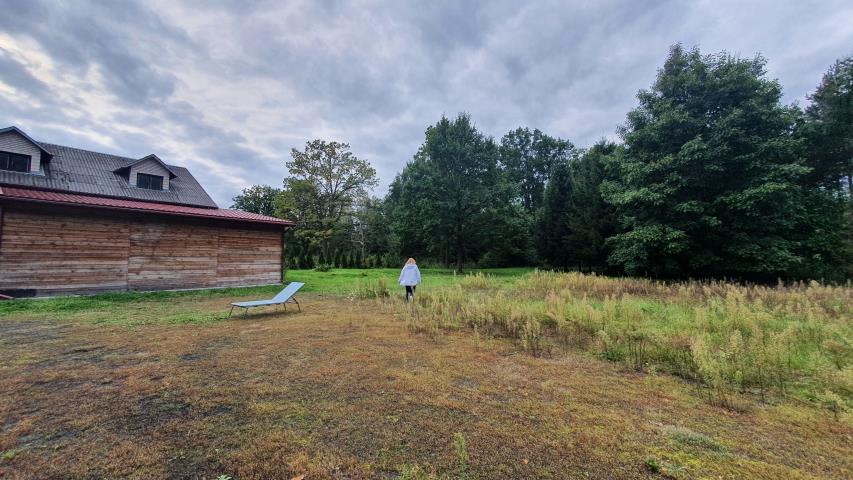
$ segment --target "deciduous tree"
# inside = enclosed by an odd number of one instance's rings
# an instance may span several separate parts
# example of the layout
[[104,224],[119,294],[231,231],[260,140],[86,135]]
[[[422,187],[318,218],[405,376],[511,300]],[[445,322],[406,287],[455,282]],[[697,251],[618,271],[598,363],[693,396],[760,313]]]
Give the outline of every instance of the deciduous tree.
[[264,215],[272,216],[276,214],[276,203],[277,199],[281,194],[281,190],[267,185],[254,185],[243,189],[241,193],[232,199],[233,203],[231,208]]
[[793,269],[802,261],[798,231],[807,213],[800,179],[810,170],[799,161],[797,142],[791,135],[797,112],[780,104],[781,88],[777,81],[765,78],[764,58],[742,59],[724,53],[704,56],[697,49],[687,50],[676,44],[651,88],[638,92],[639,106],[627,114],[627,123],[620,131],[626,149],[617,158],[618,179],[604,183],[606,198],[617,207],[628,230],[613,237],[611,260],[631,273],[665,276],[735,276],[768,279]]
[[574,148],[570,141],[552,137],[537,129],[531,130],[526,127],[514,129],[501,139],[500,150],[500,157],[501,165],[506,173],[509,181],[516,185],[521,204],[528,215],[533,215],[541,207],[545,188],[553,167],[556,162],[568,160]]
[[332,262],[334,253],[346,243],[347,217],[351,216],[353,206],[359,199],[363,199],[377,183],[376,171],[368,161],[359,158],[351,153],[349,144],[318,139],[306,143],[304,150],[292,149],[292,161],[285,162],[290,174],[284,181],[284,190],[277,205],[280,214],[295,221],[298,225],[295,233],[300,239],[324,250],[326,259]]

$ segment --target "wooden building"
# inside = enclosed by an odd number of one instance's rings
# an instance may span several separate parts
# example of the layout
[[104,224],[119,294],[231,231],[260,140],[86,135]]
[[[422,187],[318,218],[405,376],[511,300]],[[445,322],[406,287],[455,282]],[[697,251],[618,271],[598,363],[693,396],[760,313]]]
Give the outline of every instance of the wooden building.
[[186,168],[168,165],[154,155],[133,159],[38,142],[16,127],[0,129],[0,294],[18,297],[133,290],[154,290],[257,285],[282,282],[283,233],[293,224],[281,219],[234,210],[219,209]]

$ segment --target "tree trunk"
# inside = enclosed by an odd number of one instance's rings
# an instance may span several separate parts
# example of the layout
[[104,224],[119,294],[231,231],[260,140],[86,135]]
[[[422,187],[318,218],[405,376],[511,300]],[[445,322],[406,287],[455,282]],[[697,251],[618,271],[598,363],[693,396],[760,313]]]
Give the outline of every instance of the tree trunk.
[[464,249],[463,244],[460,237],[457,237],[457,242],[456,265],[456,269],[455,269],[457,273],[462,273],[463,269],[463,261]]

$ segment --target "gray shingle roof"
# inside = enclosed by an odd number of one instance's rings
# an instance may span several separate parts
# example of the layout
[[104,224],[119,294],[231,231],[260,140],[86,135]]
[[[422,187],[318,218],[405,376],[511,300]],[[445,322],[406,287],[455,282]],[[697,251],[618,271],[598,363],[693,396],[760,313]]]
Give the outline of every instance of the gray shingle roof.
[[44,175],[20,173],[0,170],[0,184],[4,184],[80,193],[158,202],[217,208],[215,203],[186,168],[169,165],[169,169],[177,176],[169,182],[169,190],[159,191],[138,188],[129,184],[125,178],[114,171],[135,164],[139,159],[117,156],[46,143],[38,141],[37,145],[52,154],[53,158],[44,165]]

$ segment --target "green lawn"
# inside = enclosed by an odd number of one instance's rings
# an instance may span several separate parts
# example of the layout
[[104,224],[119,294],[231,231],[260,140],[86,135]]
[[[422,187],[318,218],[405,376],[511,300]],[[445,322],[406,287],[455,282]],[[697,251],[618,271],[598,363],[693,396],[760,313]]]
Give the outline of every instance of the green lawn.
[[[0,301],[0,317],[31,319],[48,317],[52,320],[116,325],[208,323],[224,319],[228,316],[228,303],[232,300],[269,298],[280,290],[281,286],[272,286],[157,292],[123,292],[84,296],[37,299],[21,299],[13,301]],[[333,269],[326,272],[310,270],[289,270],[286,274],[286,282],[297,281],[307,283],[302,292],[338,295],[349,295],[359,283],[374,282],[385,278],[392,293],[402,289],[397,286],[398,269]],[[452,269],[422,269],[423,289],[447,285],[460,281],[465,275],[455,275]],[[491,277],[496,283],[507,283],[532,270],[528,268],[473,270],[465,273],[481,272]],[[221,304],[221,308],[200,309],[200,303],[212,307]]]
[[[389,289],[394,293],[395,289],[400,290],[402,296],[402,287],[398,286],[397,281],[400,269],[334,269],[327,272],[320,272],[313,270],[291,270],[287,272],[286,281],[297,281],[306,283],[304,290],[310,292],[341,294],[349,294],[359,282],[376,281],[383,278],[388,282]],[[531,272],[532,268],[509,268],[470,270],[461,275],[456,275],[452,269],[421,269],[422,283],[419,288],[426,289],[454,284],[461,280],[466,275],[481,273],[490,277],[496,282],[503,284],[511,282],[526,273]]]

